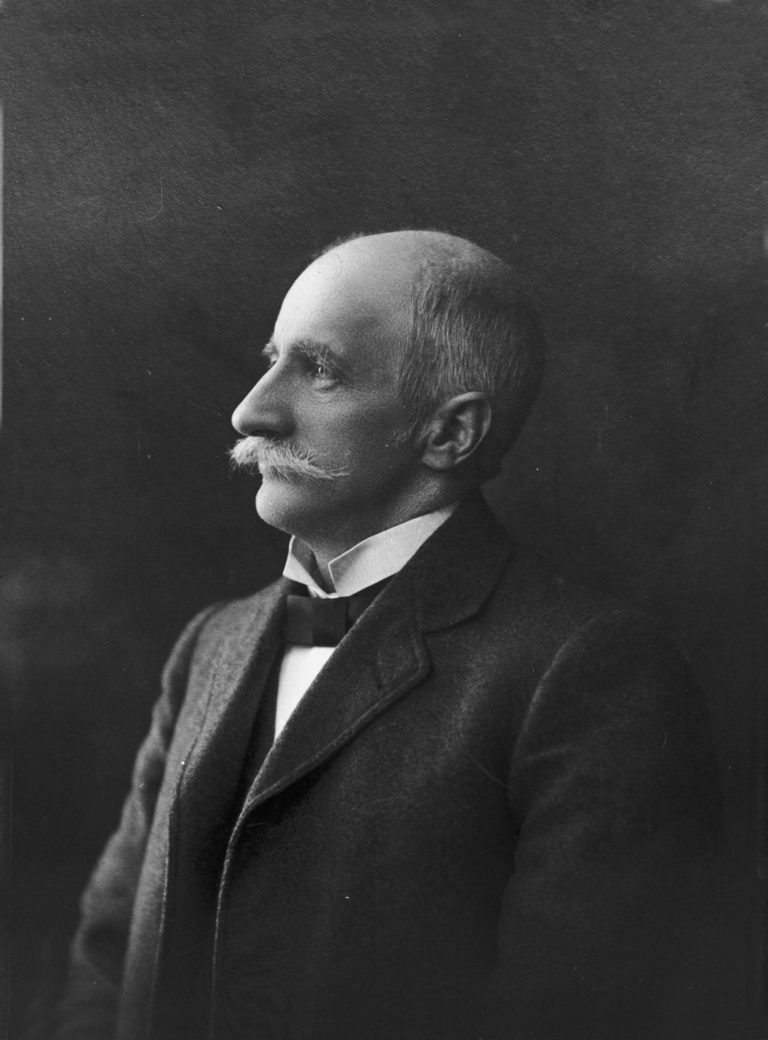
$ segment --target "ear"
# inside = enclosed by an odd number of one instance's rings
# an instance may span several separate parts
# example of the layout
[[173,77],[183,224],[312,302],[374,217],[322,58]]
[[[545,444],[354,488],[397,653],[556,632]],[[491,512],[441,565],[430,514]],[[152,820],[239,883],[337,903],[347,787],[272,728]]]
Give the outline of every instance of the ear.
[[430,468],[436,470],[448,470],[457,466],[474,454],[490,429],[492,414],[491,406],[485,394],[478,390],[458,395],[445,402],[435,413],[427,426],[424,438],[424,446],[421,461]]

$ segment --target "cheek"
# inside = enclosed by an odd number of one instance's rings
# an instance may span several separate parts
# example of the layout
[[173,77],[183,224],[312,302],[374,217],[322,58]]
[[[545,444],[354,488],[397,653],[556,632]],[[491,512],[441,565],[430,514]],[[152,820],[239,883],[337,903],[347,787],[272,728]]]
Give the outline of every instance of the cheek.
[[375,444],[378,448],[403,449],[407,444],[409,439],[408,434],[409,427],[405,418],[399,410],[388,409],[378,414],[370,414],[365,417],[359,432],[369,444]]
[[354,447],[347,457],[361,476],[367,477],[374,483],[377,475],[400,472],[413,469],[419,462],[412,445],[403,434],[390,428],[385,430],[379,428],[368,432],[364,439]]
[[366,465],[374,468],[373,475],[384,467],[388,469],[413,460],[415,452],[405,419],[398,408],[377,406],[370,402],[355,408],[354,413],[314,416],[311,430],[309,420],[304,427],[305,440],[327,459],[334,458],[354,467],[356,474],[363,476],[362,470]]

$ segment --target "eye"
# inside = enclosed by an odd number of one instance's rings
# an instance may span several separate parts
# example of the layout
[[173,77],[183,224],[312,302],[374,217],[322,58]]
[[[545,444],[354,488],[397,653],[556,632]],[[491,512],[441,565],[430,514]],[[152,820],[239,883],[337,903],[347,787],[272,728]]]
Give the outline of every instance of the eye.
[[323,359],[309,359],[308,364],[308,371],[314,382],[322,386],[327,387],[335,385],[338,381],[337,375],[333,368]]

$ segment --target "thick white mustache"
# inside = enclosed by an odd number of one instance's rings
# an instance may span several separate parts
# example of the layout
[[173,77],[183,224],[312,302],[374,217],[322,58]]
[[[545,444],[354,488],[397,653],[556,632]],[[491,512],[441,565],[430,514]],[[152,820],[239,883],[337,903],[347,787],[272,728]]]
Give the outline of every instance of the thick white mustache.
[[334,467],[321,465],[316,461],[317,455],[307,449],[297,448],[289,443],[256,437],[245,437],[238,441],[228,453],[232,466],[253,473],[260,472],[264,475],[268,473],[278,476],[287,477],[296,476],[319,480],[333,480],[347,475],[349,471],[346,467]]

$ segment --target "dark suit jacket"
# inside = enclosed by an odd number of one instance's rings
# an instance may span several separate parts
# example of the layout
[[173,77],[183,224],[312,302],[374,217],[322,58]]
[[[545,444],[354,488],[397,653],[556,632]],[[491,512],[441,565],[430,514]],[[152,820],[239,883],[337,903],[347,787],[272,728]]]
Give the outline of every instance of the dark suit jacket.
[[641,615],[593,593],[541,577],[476,496],[467,500],[390,583],[347,635],[301,702],[254,779],[241,775],[255,712],[279,651],[283,579],[248,599],[210,609],[187,628],[168,663],[151,730],[137,758],[132,792],[85,895],[60,1037],[180,1040],[211,1036],[219,1040],[401,1040],[695,1037],[687,1017],[701,997],[690,931],[706,901],[706,867],[718,827],[717,788],[701,701],[684,662]]

